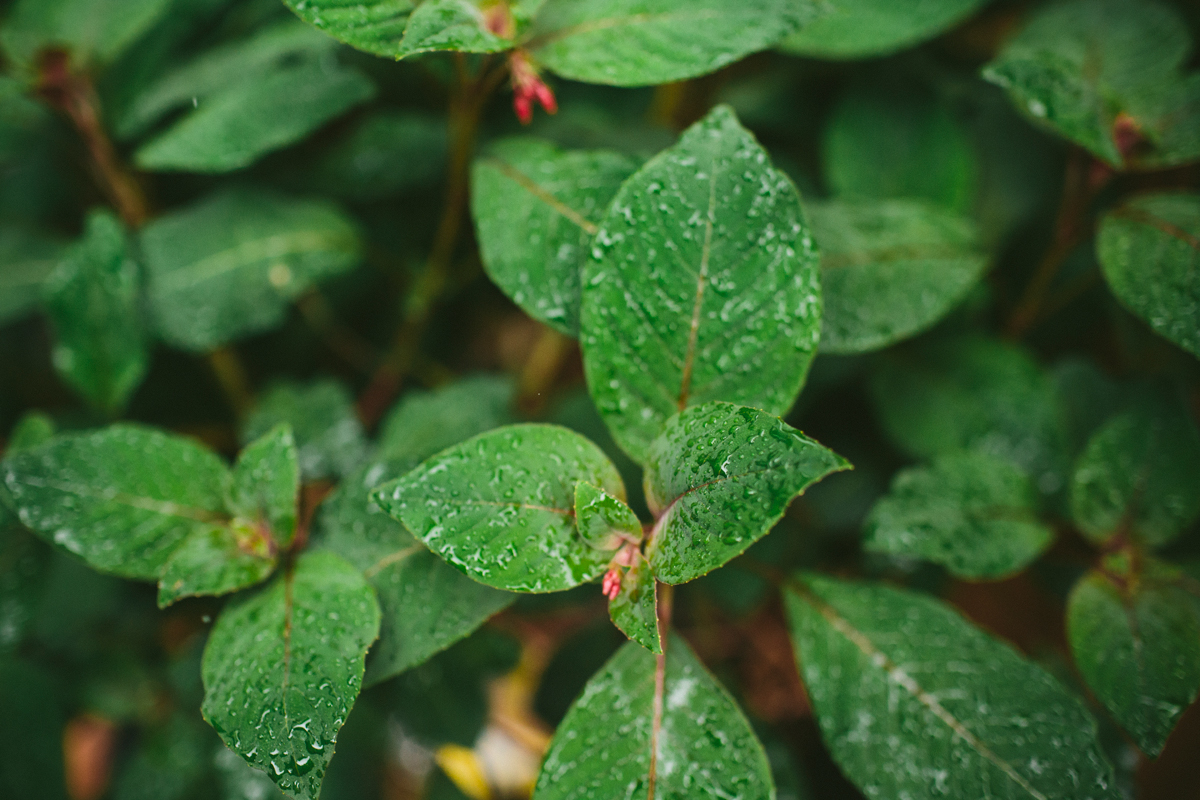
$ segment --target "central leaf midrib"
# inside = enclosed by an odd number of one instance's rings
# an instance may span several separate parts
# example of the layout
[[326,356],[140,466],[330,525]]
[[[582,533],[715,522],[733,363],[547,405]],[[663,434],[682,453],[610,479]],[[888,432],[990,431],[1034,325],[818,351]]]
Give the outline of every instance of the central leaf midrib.
[[337,243],[343,237],[331,231],[291,232],[247,241],[159,275],[156,282],[161,290],[176,291],[190,288],[226,273],[264,261],[289,257],[318,250]]
[[491,158],[486,161],[496,167],[500,172],[523,188],[533,196],[558,214],[574,224],[588,234],[593,236],[599,231],[598,227],[579,212],[563,202],[528,176],[511,165],[497,158]]
[[53,481],[35,478],[25,480],[29,485],[46,488],[81,497],[115,503],[165,516],[218,525],[228,524],[229,519],[218,512],[183,505],[174,501],[162,500],[119,492],[108,494],[98,492],[73,484],[63,484]]
[[716,190],[717,170],[716,157],[714,153],[710,167],[710,185],[709,200],[706,218],[705,237],[702,249],[689,333],[687,349],[684,359],[679,393],[677,397],[677,405],[680,412],[687,407],[691,386],[704,294],[707,283],[716,203]]

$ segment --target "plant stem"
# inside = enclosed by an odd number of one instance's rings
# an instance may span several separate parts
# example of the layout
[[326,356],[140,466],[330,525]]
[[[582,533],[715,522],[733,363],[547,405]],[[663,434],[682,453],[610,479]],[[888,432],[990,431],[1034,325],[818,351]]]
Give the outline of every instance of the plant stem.
[[347,327],[338,320],[335,311],[322,293],[314,287],[299,297],[296,302],[296,306],[306,323],[322,340],[329,350],[355,369],[367,372],[377,360],[377,355],[372,345],[353,330]]
[[253,404],[253,395],[246,372],[235,350],[227,345],[215,349],[207,354],[207,360],[214,374],[222,388],[237,419],[242,419]]
[[519,382],[518,405],[523,410],[530,413],[535,413],[544,407],[548,391],[561,370],[564,361],[574,348],[574,341],[551,327],[544,327],[539,338],[522,369]]
[[656,582],[658,629],[663,653],[656,656],[655,687],[653,702],[653,710],[650,759],[648,773],[648,800],[654,800],[656,791],[657,763],[658,745],[661,732],[665,691],[666,662],[668,650],[668,639],[673,606],[673,585]]

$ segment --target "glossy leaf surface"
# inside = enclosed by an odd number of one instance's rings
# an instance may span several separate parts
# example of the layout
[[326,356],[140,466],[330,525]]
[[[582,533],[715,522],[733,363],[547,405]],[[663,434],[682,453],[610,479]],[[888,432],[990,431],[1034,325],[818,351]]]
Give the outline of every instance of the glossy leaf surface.
[[656,657],[633,641],[621,648],[588,683],[563,720],[548,751],[533,796],[535,800],[581,800],[600,797],[645,798],[653,785],[653,798],[768,800],[776,795],[765,753],[735,702],[692,653],[685,640],[672,636],[667,649],[662,698],[661,726],[654,725]]
[[824,14],[784,40],[779,48],[788,53],[826,59],[852,59],[884,55],[913,46],[934,37],[967,17],[984,4],[984,0],[926,0],[920,3],[898,4],[885,0],[833,0]]
[[868,798],[919,797],[1021,797],[1096,800],[1120,797],[1097,742],[1095,724],[1079,700],[1048,673],[965,621],[957,612],[932,598],[883,586],[806,576],[791,587],[786,597],[796,655],[824,740],[842,771]]
[[772,415],[759,410],[722,403],[710,403],[687,410],[672,419],[650,449],[646,465],[645,484],[648,503],[658,518],[645,553],[658,579],[671,585],[690,581],[724,564],[766,534],[783,514],[791,500],[809,486],[832,472],[849,468],[849,463]]
[[172,553],[163,570],[158,593],[158,606],[165,607],[184,597],[225,594],[259,583],[271,574],[278,562],[267,531],[237,519],[233,524],[196,531],[188,536]]
[[1200,358],[1200,194],[1161,194],[1139,197],[1104,215],[1097,238],[1097,254],[1109,287],[1122,303],[1158,333]]
[[865,550],[902,557],[924,559],[945,566],[953,575],[968,579],[995,579],[1017,572],[1034,560],[1053,540],[1053,531],[1037,519],[1039,493],[1028,477],[1011,463],[986,454],[969,452],[941,457],[930,466],[909,468],[897,474],[887,495],[874,506],[865,524]]
[[[399,57],[434,51],[451,51],[477,53],[493,53],[513,47],[513,40],[498,35],[489,28],[488,11],[472,0],[423,0],[411,13],[397,53]],[[491,4],[491,9],[496,9],[502,4]]]
[[45,285],[46,305],[56,333],[52,359],[59,374],[97,408],[111,414],[121,409],[142,380],[149,359],[142,325],[138,267],[130,256],[125,230],[112,212],[96,211],[89,216],[83,238],[68,251]]
[[821,281],[824,305],[821,351],[833,353],[865,352],[890,345],[930,327],[959,303],[980,279],[989,260],[978,248],[974,226],[966,219],[922,202],[903,200],[871,201],[811,203],[806,207],[814,236],[821,247]]
[[503,140],[492,147],[487,155],[476,161],[472,173],[472,209],[484,264],[491,279],[530,315],[570,336],[578,335],[581,273],[605,210],[621,184],[638,166],[636,159],[609,150],[564,151],[548,143],[529,138]]
[[397,58],[401,55],[399,45],[414,5],[413,0],[283,0],[284,4],[304,20],[330,36],[360,50],[382,56]]
[[640,552],[635,555],[635,562],[623,575],[619,592],[609,603],[609,613],[614,625],[633,641],[655,654],[662,653],[662,647],[657,612],[657,582],[650,566]]
[[592,546],[604,550],[615,550],[624,541],[640,541],[642,536],[642,526],[636,515],[625,502],[591,483],[581,482],[575,486],[574,501],[574,511],[579,532],[582,538]]
[[479,582],[509,591],[546,592],[565,590],[598,577],[605,569],[610,554],[589,547],[576,528],[574,514],[574,487],[579,480],[592,483],[621,498],[625,494],[615,467],[593,443],[569,430],[551,425],[530,424],[505,427],[483,434],[441,452],[399,480],[381,486],[371,498],[446,561]]
[[291,543],[297,527],[297,508],[301,478],[298,452],[291,426],[286,423],[281,423],[243,449],[233,467],[228,505],[229,509],[253,527],[265,527],[265,536],[269,539],[271,552],[286,549]]
[[205,694],[202,711],[225,743],[253,766],[265,772],[288,795],[305,800],[316,800],[340,730],[361,688],[366,651],[377,635],[381,616],[373,592],[359,571],[331,552],[314,552],[301,556],[293,570],[275,580],[270,586],[225,608],[214,627],[205,648],[202,671]]
[[353,397],[343,383],[330,379],[319,379],[306,384],[287,382],[278,384],[265,393],[247,418],[242,431],[242,440],[248,442],[265,435],[278,425],[284,422],[292,428],[297,447],[301,474],[305,480],[340,477],[361,465],[367,451],[366,434],[355,413]]
[[360,246],[356,226],[335,207],[323,202],[295,200],[272,194],[234,190],[213,196],[193,206],[160,217],[143,229],[141,240],[148,276],[150,304],[159,334],[169,343],[188,350],[205,351],[245,335],[273,327],[282,321],[288,302],[317,281],[349,269],[358,262]]
[[804,379],[819,337],[821,305],[816,252],[791,181],[770,165],[765,151],[739,123],[729,108],[721,105],[685,132],[676,145],[656,156],[623,184],[601,225],[595,255],[585,271],[581,334],[588,388],[619,445],[640,462],[670,416],[687,406],[723,399],[783,414],[790,407]]

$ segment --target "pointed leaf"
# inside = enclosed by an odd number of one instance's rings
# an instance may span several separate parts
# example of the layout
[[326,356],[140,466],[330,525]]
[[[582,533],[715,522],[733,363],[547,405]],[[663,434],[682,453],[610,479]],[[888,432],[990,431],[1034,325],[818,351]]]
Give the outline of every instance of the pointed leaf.
[[375,88],[371,81],[358,71],[337,66],[335,61],[325,60],[275,70],[256,80],[239,80],[201,103],[168,130],[141,147],[134,156],[139,167],[154,171],[228,172],[248,166],[264,155],[298,141],[325,123],[374,96]]
[[573,507],[580,536],[590,545],[600,550],[615,550],[625,541],[640,542],[642,535],[642,526],[636,515],[623,500],[590,483],[581,482],[576,484]]
[[1157,398],[1140,398],[1131,409],[1110,419],[1092,437],[1075,465],[1071,485],[1070,502],[1072,516],[1081,531],[1098,544],[1127,532],[1152,546],[1162,546],[1173,540],[1200,516],[1200,494],[1195,490],[1200,476],[1200,431],[1187,413],[1175,403]]
[[848,462],[767,412],[725,403],[710,403],[684,411],[670,420],[662,436],[650,447],[645,476],[647,499],[657,520],[645,553],[659,580],[672,584],[685,583],[725,564],[767,533],[783,514],[792,499],[829,473],[851,468]]
[[317,547],[334,551],[362,571],[376,590],[382,613],[380,636],[367,663],[366,684],[373,685],[417,665],[476,630],[487,619],[513,602],[515,595],[501,592],[472,580],[429,551],[397,521],[385,513],[370,498],[371,491],[382,482],[403,473],[413,465],[407,457],[376,461],[346,477],[319,509]]
[[188,439],[133,425],[119,424],[94,432],[61,434],[40,447],[10,455],[2,465],[5,485],[22,523],[47,539],[80,556],[96,569],[130,578],[159,579],[173,551],[190,535],[223,526],[228,521],[223,503],[229,471],[216,455]]
[[597,406],[621,447],[641,462],[670,415],[689,406],[717,399],[753,406],[778,414],[789,409],[804,379],[819,337],[821,307],[816,254],[792,181],[769,165],[767,155],[726,106],[720,106],[685,132],[676,145],[655,157],[624,183],[602,223],[595,256],[585,271],[581,334],[588,385]]
[[908,48],[934,37],[963,20],[984,4],[986,0],[928,0],[915,4],[899,4],[886,0],[833,0],[828,11],[784,40],[779,48],[788,53],[826,59],[853,59],[884,55]]
[[633,641],[655,654],[663,653],[657,615],[657,582],[650,566],[641,553],[637,551],[634,563],[623,576],[619,592],[609,603],[609,613],[614,624]]
[[510,378],[502,376],[479,375],[462,379],[433,391],[415,391],[407,393],[388,414],[381,425],[378,442],[379,455],[397,459],[408,458],[413,466],[449,446],[491,429],[513,422],[512,406],[515,400],[515,386]]
[[974,227],[968,220],[914,200],[879,200],[873,201],[813,203],[806,206],[814,235],[821,248],[821,280],[824,304],[821,352],[854,353],[879,349],[926,330],[956,306],[977,283],[989,263],[987,256],[978,249]]
[[481,256],[490,278],[528,314],[570,336],[578,336],[581,272],[591,253],[592,241],[606,208],[624,180],[638,168],[635,158],[607,150],[565,151],[534,138],[507,139],[491,147],[489,154],[475,162],[472,174],[472,211],[480,243]]
[[267,531],[238,518],[231,525],[200,530],[191,534],[174,550],[166,564],[159,584],[158,605],[163,608],[185,597],[226,594],[259,583],[272,573],[277,562]]
[[380,486],[371,498],[445,560],[479,582],[509,591],[544,592],[564,590],[594,579],[604,572],[610,554],[589,547],[576,528],[574,516],[574,485],[581,480],[592,483],[621,498],[625,494],[615,467],[593,443],[569,430],[552,425],[528,424],[509,426],[485,433],[445,450],[399,480]]
[[645,86],[681,80],[712,72],[751,53],[771,46],[819,13],[819,4],[810,0],[608,0],[547,0],[537,17],[530,48],[537,60],[563,77],[587,82],[624,86]]
[[331,552],[302,554],[294,568],[262,591],[226,607],[216,622],[205,648],[202,670],[205,696],[201,711],[226,744],[256,768],[265,772],[288,795],[305,800],[316,800],[340,730],[361,688],[366,651],[378,634],[380,618],[373,592],[359,571]]
[[807,576],[792,583],[786,597],[797,659],[825,742],[842,772],[870,798],[923,797],[998,797],[1088,800],[1114,800],[1120,795],[1096,740],[1096,725],[1079,700],[1047,673],[964,620],[956,611],[927,596],[880,586]]
[[1109,287],[1122,303],[1158,333],[1200,358],[1200,194],[1161,194],[1137,198],[1104,215],[1097,238],[1097,255]]
[[888,494],[875,504],[865,524],[866,538],[863,544],[865,550],[902,557],[924,559],[944,566],[954,575],[968,579],[995,579],[1017,572],[1037,558],[1053,542],[1053,531],[1037,518],[1038,491],[1029,478],[1011,463],[986,454],[970,452],[943,456],[929,466],[906,469],[896,475]]
[[[420,53],[445,50],[474,53],[491,53],[509,49],[514,45],[512,39],[498,35],[489,28],[487,15],[481,5],[471,0],[423,0],[411,13],[397,54],[400,58]],[[503,8],[503,4],[493,3],[488,10]]]
[[290,424],[284,422],[276,426],[243,449],[233,469],[228,508],[253,526],[266,525],[266,537],[272,553],[289,548],[296,530],[300,482],[300,463],[295,441]]
[[[534,800],[583,800],[587,798],[688,798],[692,800],[768,800],[776,795],[765,753],[736,703],[697,659],[685,641],[675,635],[667,648],[661,696],[656,702],[656,657],[635,642],[628,643],[591,679],[559,727],[546,756],[533,796]],[[661,724],[655,725],[655,702],[661,703]]]
[[360,50],[386,57],[399,58],[401,54],[399,45],[414,5],[413,0],[283,0],[284,4],[304,20],[330,36]]
[[0,324],[14,320],[31,311],[38,303],[42,296],[44,282],[60,261],[63,249],[57,242],[18,228],[0,228]]
[[196,205],[158,218],[144,229],[141,235],[149,286],[149,298],[159,333],[171,344],[193,351],[206,351],[237,338],[273,327],[283,321],[288,302],[315,282],[353,267],[359,260],[360,244],[356,225],[336,208],[322,202],[293,200],[276,195],[235,190],[210,197]]
[[53,358],[57,371],[93,405],[111,414],[120,410],[140,383],[147,367],[148,355],[141,323],[138,268],[128,253],[126,234],[119,221],[110,211],[97,211],[89,215],[84,236],[68,253],[45,283],[46,304],[56,335]]

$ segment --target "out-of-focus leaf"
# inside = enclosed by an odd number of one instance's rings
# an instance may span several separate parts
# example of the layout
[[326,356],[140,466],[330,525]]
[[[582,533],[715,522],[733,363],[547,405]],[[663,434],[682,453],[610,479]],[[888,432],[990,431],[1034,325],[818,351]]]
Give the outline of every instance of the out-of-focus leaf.
[[854,353],[880,349],[929,328],[963,299],[980,278],[989,261],[979,249],[974,227],[970,221],[923,202],[910,200],[863,200],[806,204],[814,237],[821,249],[821,281],[824,306],[820,350],[825,353]]
[[24,315],[37,305],[42,296],[44,282],[60,261],[63,250],[62,245],[54,241],[18,228],[0,228],[0,325]]
[[45,800],[63,800],[66,796],[63,765],[64,758],[62,744],[65,719],[62,709],[62,689],[54,684],[45,671],[23,661],[0,660],[0,791],[6,797]]
[[574,485],[582,480],[596,485],[615,496],[624,498],[624,489],[615,467],[593,443],[569,430],[552,425],[528,424],[509,426],[485,433],[439,453],[399,480],[382,485],[370,497],[443,559],[479,582],[508,591],[545,592],[565,590],[598,577],[605,570],[610,554],[588,546],[576,528],[574,517]]
[[623,575],[618,594],[609,601],[609,612],[613,623],[630,639],[655,654],[662,654],[661,635],[658,627],[657,608],[657,583],[650,565],[639,551],[632,566]]
[[529,46],[537,60],[567,79],[621,86],[643,86],[677,81],[712,72],[751,53],[769,47],[820,14],[820,4],[811,0],[547,0],[537,17]]
[[360,465],[366,455],[367,444],[364,430],[355,413],[353,398],[343,383],[330,379],[320,379],[307,384],[286,382],[278,384],[264,394],[247,418],[242,431],[242,440],[247,443],[265,435],[280,423],[290,424],[296,444],[302,477],[305,481],[343,476]]
[[1175,724],[1200,691],[1200,595],[1189,593],[1183,586],[1178,573],[1160,564],[1146,564],[1141,575],[1096,571],[1089,572],[1073,589],[1067,606],[1067,631],[1075,661],[1092,691],[1136,741],[1139,747],[1151,757],[1158,756]]
[[193,795],[194,789],[204,778],[211,746],[211,741],[200,719],[193,708],[190,713],[178,712],[164,724],[153,729],[143,732],[136,751],[116,779],[113,791],[113,800],[183,800]]
[[638,168],[636,159],[608,150],[566,151],[534,138],[507,139],[493,146],[487,155],[476,161],[472,174],[472,209],[484,264],[492,280],[529,314],[570,336],[578,336],[581,273],[604,211],[624,180]]
[[366,651],[379,632],[380,612],[371,589],[358,570],[331,552],[317,552],[302,554],[294,567],[264,590],[224,608],[205,646],[202,673],[206,696],[201,710],[226,744],[256,768],[265,772],[287,795],[304,800],[316,800],[341,727],[360,690]]
[[52,359],[60,375],[91,403],[110,414],[119,411],[139,384],[147,368],[148,356],[141,317],[138,267],[129,254],[126,233],[119,220],[109,211],[95,211],[88,218],[83,238],[70,249],[44,286],[47,307],[56,335]]
[[662,435],[651,445],[647,458],[645,483],[648,502],[657,519],[646,549],[646,556],[658,579],[669,584],[685,583],[723,565],[767,533],[783,514],[792,499],[829,473],[849,468],[849,463],[772,415],[756,409],[715,402],[689,409],[670,419]]
[[1099,544],[1121,534],[1130,534],[1152,546],[1162,546],[1173,540],[1200,516],[1200,492],[1195,491],[1200,479],[1200,431],[1185,410],[1170,402],[1141,397],[1132,408],[1110,419],[1093,435],[1075,465],[1071,486],[1071,515],[1082,532]]
[[534,793],[534,800],[576,800],[580,798],[643,798],[653,785],[655,798],[675,797],[702,800],[737,797],[743,800],[767,800],[776,796],[766,755],[740,709],[719,683],[705,669],[682,638],[672,636],[666,652],[659,725],[655,719],[656,657],[636,642],[627,643],[587,684],[561,724],[547,753]]
[[826,59],[853,59],[884,55],[913,46],[932,38],[961,21],[985,4],[986,0],[925,0],[921,2],[900,4],[885,0],[833,0],[825,4],[827,11],[816,20],[785,39],[778,47],[786,53]]
[[289,301],[318,281],[351,268],[360,260],[360,241],[355,223],[333,206],[319,201],[302,201],[266,193],[232,190],[212,196],[196,205],[160,217],[143,229],[141,241],[148,278],[151,308],[159,333],[171,344],[193,351],[207,351],[239,337],[271,328],[282,321]]
[[826,744],[844,774],[870,798],[988,796],[1114,800],[1118,797],[1110,768],[1096,742],[1096,725],[1079,700],[1049,674],[964,620],[957,612],[931,598],[878,585],[845,582],[814,576],[795,579],[786,597],[797,659]]
[[511,408],[514,400],[514,386],[510,377],[476,374],[431,391],[418,390],[406,394],[384,419],[378,439],[378,450],[381,456],[410,460],[412,466],[446,448],[473,436],[514,421]]
[[640,462],[670,416],[686,407],[718,399],[761,408],[773,414],[786,413],[800,388],[819,339],[821,307],[816,251],[791,180],[770,165],[766,152],[739,123],[729,108],[721,105],[682,134],[679,142],[650,161],[624,183],[602,222],[593,259],[587,264],[584,277],[581,335],[588,386],[598,408],[621,447]]
[[6,507],[0,507],[0,659],[5,658],[18,648],[31,628],[39,605],[48,569],[49,549],[33,535],[17,526]]
[[412,0],[283,0],[285,4],[302,19],[336,39],[358,49],[377,55],[396,58],[401,56],[400,43],[410,15],[414,7]]
[[238,79],[232,86],[197,103],[196,108],[163,133],[141,147],[135,154],[135,161],[142,168],[155,171],[228,172],[248,166],[262,156],[300,140],[320,126],[374,96],[375,86],[359,71],[338,66],[334,61],[324,60],[275,70],[256,80]]
[[1200,194],[1163,194],[1139,197],[1104,215],[1097,240],[1097,254],[1108,284],[1119,300],[1158,333],[1200,358]]
[[942,456],[931,466],[906,469],[896,476],[888,494],[875,505],[866,523],[865,550],[927,560],[943,565],[953,574],[968,579],[996,579],[1020,570],[1037,557],[1053,540],[1052,530],[1037,519],[1038,492],[1028,477],[1011,463],[983,453],[969,452]]
[[18,65],[31,69],[39,52],[52,48],[66,48],[76,63],[87,64],[93,62],[106,63],[112,61],[141,35],[146,32],[169,7],[171,0],[18,0],[10,10],[0,31],[0,42],[9,58]]
[[358,201],[376,200],[430,184],[444,173],[447,148],[446,124],[444,120],[430,115],[408,111],[377,113],[364,119],[347,137],[329,151],[303,180],[303,184],[323,192]]
[[1185,21],[1170,6],[1151,0],[1071,0],[1038,8],[1026,26],[984,70],[984,77],[1006,89],[1016,106],[1036,122],[1081,145],[1113,166],[1167,166],[1200,159],[1200,74],[1181,72],[1192,46]]

